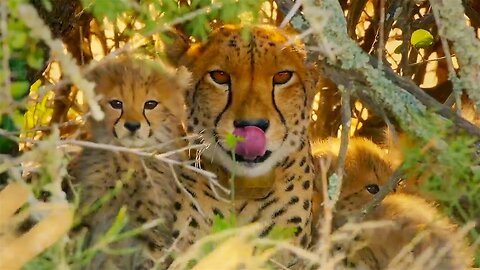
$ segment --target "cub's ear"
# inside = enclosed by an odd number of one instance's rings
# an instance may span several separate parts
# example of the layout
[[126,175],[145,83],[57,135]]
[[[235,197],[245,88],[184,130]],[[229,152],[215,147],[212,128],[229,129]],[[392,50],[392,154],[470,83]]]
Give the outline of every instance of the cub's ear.
[[176,73],[175,76],[177,84],[181,89],[184,93],[192,84],[193,79],[192,74],[185,66],[181,66],[176,69]]
[[165,53],[168,59],[173,65],[178,66],[179,63],[182,57],[189,48],[191,44],[187,36],[178,30],[173,28],[164,33],[164,38],[163,38],[165,49]]
[[[321,177],[324,170],[327,170],[326,174],[327,178],[335,172],[335,170],[337,162],[337,156],[336,154],[332,152],[327,150],[327,151],[320,153],[315,154],[312,158],[313,160],[314,170],[315,174],[314,183],[314,189],[318,191],[322,191],[322,185],[321,181],[322,181]],[[326,167],[322,166],[322,162],[324,166]]]

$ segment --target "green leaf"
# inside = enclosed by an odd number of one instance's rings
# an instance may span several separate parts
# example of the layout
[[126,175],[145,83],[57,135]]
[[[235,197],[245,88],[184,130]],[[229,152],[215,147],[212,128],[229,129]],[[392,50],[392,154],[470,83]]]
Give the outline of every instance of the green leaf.
[[38,90],[42,83],[42,82],[40,79],[36,81],[31,85],[30,90],[30,92],[38,92]]
[[108,18],[110,21],[114,21],[120,13],[126,12],[129,7],[129,2],[121,0],[120,1],[104,0],[88,1],[90,0],[83,0],[82,2],[84,7],[90,7],[94,15],[98,20],[104,17]]
[[295,227],[277,227],[275,225],[269,233],[267,237],[274,240],[285,240],[290,238],[294,236],[297,230],[297,228]]
[[19,81],[15,82],[12,82],[11,85],[11,94],[14,99],[18,100],[28,95],[29,86],[29,82],[27,81]]
[[216,214],[213,219],[212,228],[212,233],[217,233],[228,229],[235,228],[236,226],[236,217],[235,215],[231,215],[227,218],[221,217],[222,216]]
[[42,2],[41,0],[42,4],[48,12],[51,12],[52,10],[52,5],[50,1],[51,0],[42,0]]
[[[16,150],[17,147],[18,149],[18,145],[13,141],[8,138],[1,136],[0,137],[0,153],[5,154],[9,154]],[[15,125],[10,116],[9,116],[5,114],[1,117],[0,122],[0,128],[1,128],[8,131],[15,131],[17,130]]]
[[13,49],[20,49],[24,47],[26,43],[28,37],[26,32],[22,31],[15,31],[10,33],[10,44]]
[[120,233],[120,231],[124,228],[128,221],[127,216],[127,208],[124,206],[122,206],[119,211],[112,225],[109,229],[105,234],[106,237],[111,237],[116,235]]
[[44,61],[43,52],[40,50],[33,50],[28,53],[26,59],[29,66],[35,69],[39,69],[42,68]]
[[423,29],[418,29],[412,33],[411,40],[410,39],[411,44],[417,48],[424,48],[429,46],[433,44],[434,40],[434,38],[432,34],[428,31]]
[[22,59],[15,58],[11,58],[9,61],[10,68],[12,73],[13,80],[18,80],[16,81],[25,80],[27,76],[27,66],[26,68],[27,62]]
[[225,144],[226,142],[227,146],[234,150],[238,142],[242,142],[246,139],[244,137],[233,135],[235,134],[230,133],[228,134],[227,135],[225,139]]

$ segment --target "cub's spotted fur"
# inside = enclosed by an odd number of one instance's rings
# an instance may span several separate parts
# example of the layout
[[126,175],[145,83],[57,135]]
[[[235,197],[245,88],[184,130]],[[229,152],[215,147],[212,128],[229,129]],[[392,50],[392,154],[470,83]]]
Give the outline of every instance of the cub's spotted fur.
[[[269,26],[255,26],[248,30],[248,38],[242,38],[242,27],[225,26],[213,32],[206,43],[191,45],[180,61],[190,69],[194,78],[194,86],[187,91],[188,127],[190,132],[201,133],[205,142],[210,144],[209,148],[202,153],[202,166],[218,175],[221,183],[228,188],[228,179],[234,172],[236,198],[234,202],[238,225],[259,221],[265,224],[261,236],[266,236],[274,226],[296,228],[294,242],[308,247],[310,240],[311,205],[313,182],[313,169],[307,132],[312,101],[314,96],[317,77],[314,67],[305,63],[305,52],[300,44],[289,44],[290,36],[282,30]],[[230,214],[231,204],[216,197],[209,184],[201,179],[191,179],[186,182],[188,191],[199,203],[205,216],[186,198],[177,200],[175,206],[177,213],[174,236],[178,236],[187,220],[191,219],[189,230],[182,242],[187,245],[208,232],[214,215],[226,216]],[[235,127],[252,126],[263,130],[266,140],[266,150],[264,154],[249,160],[238,154],[234,155],[226,142],[227,134],[234,133]]]
[[[417,196],[397,192],[386,197],[379,206],[366,216],[365,221],[391,221],[394,225],[371,229],[364,229],[359,233],[358,238],[351,246],[346,245],[342,247],[351,251],[347,258],[355,269],[405,269],[412,266],[414,262],[422,256],[426,259],[425,264],[420,264],[420,269],[468,269],[472,257],[462,238],[454,238],[456,227],[432,205],[425,200]],[[379,147],[365,139],[354,138],[350,140],[346,160],[343,184],[334,219],[334,227],[339,228],[355,215],[372,199],[374,194],[378,192],[380,186],[384,184],[392,173],[387,157]],[[340,143],[338,139],[330,139],[312,145],[315,162],[328,157],[332,159],[335,164]],[[420,234],[424,234],[408,253],[401,256],[402,260],[398,262],[396,257],[401,251],[406,246]],[[321,202],[321,197],[317,197],[316,205]],[[361,243],[365,247],[355,251]]]
[[[74,184],[81,189],[80,208],[91,206],[103,196],[112,191],[119,185],[123,188],[103,206],[83,219],[89,228],[90,244],[94,243],[107,231],[121,207],[126,205],[129,222],[128,228],[131,229],[158,218],[162,219],[161,225],[147,230],[138,237],[126,239],[114,244],[111,248],[129,248],[139,245],[143,250],[137,254],[125,256],[109,256],[103,253],[96,256],[90,266],[91,269],[110,269],[110,267],[124,269],[139,269],[152,266],[154,260],[160,258],[162,249],[171,241],[170,231],[173,221],[173,208],[174,183],[169,167],[165,164],[153,158],[144,158],[131,153],[110,151],[93,148],[84,148],[78,159],[72,164],[70,173],[75,179]],[[190,80],[190,73],[183,68],[171,70],[167,67],[161,70],[145,60],[136,60],[129,58],[121,58],[101,65],[89,74],[88,78],[96,83],[96,92],[102,96],[100,103],[105,113],[105,120],[98,122],[92,120],[88,123],[92,141],[126,147],[155,147],[184,135],[181,123],[183,116],[183,93]],[[157,150],[164,151],[180,146],[174,144]]]

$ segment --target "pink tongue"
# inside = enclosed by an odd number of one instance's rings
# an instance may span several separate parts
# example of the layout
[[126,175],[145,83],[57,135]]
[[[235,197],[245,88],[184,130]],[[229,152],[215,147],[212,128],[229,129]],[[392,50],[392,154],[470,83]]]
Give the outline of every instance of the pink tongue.
[[241,156],[247,160],[254,160],[256,157],[265,155],[266,149],[266,139],[265,134],[262,129],[255,126],[245,126],[247,127],[235,128],[233,133],[234,135],[243,137],[245,139],[241,142],[238,142],[236,146],[235,153]]

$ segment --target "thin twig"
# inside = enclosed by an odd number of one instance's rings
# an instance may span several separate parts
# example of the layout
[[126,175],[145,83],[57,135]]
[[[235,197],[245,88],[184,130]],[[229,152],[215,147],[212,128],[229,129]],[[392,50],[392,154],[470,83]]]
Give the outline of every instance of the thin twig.
[[363,207],[361,211],[357,217],[361,219],[367,215],[381,203],[386,196],[390,193],[395,190],[399,183],[402,179],[401,177],[403,176],[402,164],[393,173],[385,184],[381,186],[379,192],[375,194],[372,200],[364,207]]
[[281,23],[279,27],[282,28],[284,28],[290,21],[297,12],[301,6],[302,2],[302,0],[296,0],[289,12],[286,15]]
[[[88,141],[72,140],[62,140],[58,142],[58,145],[75,145],[92,148],[105,150],[118,152],[122,152],[134,154],[139,156],[150,157],[164,162],[168,164],[177,165],[183,166],[204,176],[210,178],[216,178],[216,175],[210,172],[197,168],[193,166],[184,164],[182,161],[175,160],[167,157],[173,153],[173,151],[169,152],[168,155],[160,154],[155,154],[139,150],[140,149],[129,148],[115,145],[98,143]],[[198,145],[194,145],[190,148],[195,148],[199,147]]]
[[[437,61],[444,60],[448,57],[447,56],[443,56],[443,57],[434,58],[430,59],[425,59],[422,61],[408,64],[411,66],[421,65],[426,63],[431,62]],[[451,54],[450,57],[451,59],[451,57],[455,57],[455,54]]]
[[350,94],[346,90],[342,90],[341,93],[342,98],[341,99],[341,106],[342,110],[341,115],[342,119],[342,123],[341,142],[340,146],[337,160],[336,173],[338,177],[340,186],[338,192],[339,192],[341,188],[341,184],[344,173],[344,168],[347,152],[350,133],[351,121],[351,113],[350,98]]
[[183,228],[180,231],[178,236],[164,253],[164,254],[160,259],[155,262],[155,267],[151,268],[154,269],[159,269],[159,266],[163,265],[166,260],[170,255],[177,247],[176,247],[178,243],[189,230],[189,225],[192,219],[190,215],[185,223]]
[[177,186],[190,200],[195,206],[202,217],[206,217],[205,213],[198,202],[179,180],[175,171],[173,167],[173,164],[168,164],[170,168],[172,174],[174,178],[175,182]]
[[379,65],[378,67],[380,70],[383,66],[379,63],[383,63],[384,43],[384,36],[385,10],[385,0],[380,0],[380,11],[379,34],[379,44],[377,50],[377,56]]
[[[450,79],[452,83],[453,87],[452,96],[453,94],[456,106],[456,110],[457,114],[461,115],[461,100],[460,95],[461,97],[460,81],[455,71],[451,57],[446,57],[447,67]],[[442,47],[445,55],[451,55],[449,47],[447,40],[443,35],[439,35]],[[439,14],[437,8],[432,8],[432,12],[435,18],[436,23],[439,29],[441,28],[441,23]]]
[[332,242],[331,235],[332,229],[333,213],[334,203],[330,198],[328,191],[328,178],[327,173],[329,168],[331,164],[331,159],[326,160],[324,159],[320,159],[320,171],[322,184],[323,202],[323,217],[320,236],[321,238],[319,246],[320,256],[320,264],[322,267],[322,269],[329,269],[324,267],[326,267],[329,261],[330,253]]

